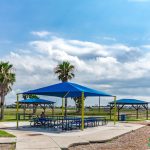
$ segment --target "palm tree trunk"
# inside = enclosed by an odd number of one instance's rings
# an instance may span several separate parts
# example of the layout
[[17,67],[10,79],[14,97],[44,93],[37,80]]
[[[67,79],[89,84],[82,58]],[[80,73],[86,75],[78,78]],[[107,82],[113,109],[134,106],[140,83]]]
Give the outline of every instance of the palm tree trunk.
[[65,114],[63,115],[67,116],[67,98],[65,98]]
[[1,93],[1,113],[0,120],[3,120],[4,116],[4,101],[5,97],[3,93]]
[[[2,96],[0,94],[0,112],[1,112],[2,108]],[[1,113],[0,114],[0,121],[1,119],[1,115],[2,117]]]
[[0,83],[0,119],[1,121],[1,116],[2,104],[2,85]]
[[1,115],[0,120],[3,120],[4,116],[4,105],[1,105]]

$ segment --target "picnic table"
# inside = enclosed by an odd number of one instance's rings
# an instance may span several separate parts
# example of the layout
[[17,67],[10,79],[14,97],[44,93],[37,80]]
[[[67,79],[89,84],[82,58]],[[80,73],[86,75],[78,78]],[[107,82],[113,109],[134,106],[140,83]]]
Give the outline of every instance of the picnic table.
[[[41,118],[32,118],[30,121],[31,128],[32,127],[41,127],[56,128],[64,130],[68,130],[79,129],[81,128],[81,121],[82,123],[81,117],[73,116],[66,116],[68,117],[60,116],[49,116],[51,117]],[[107,124],[107,120],[106,117],[100,116],[96,117],[88,117],[84,118],[84,126],[85,128],[90,127],[94,127],[102,125],[106,125]]]

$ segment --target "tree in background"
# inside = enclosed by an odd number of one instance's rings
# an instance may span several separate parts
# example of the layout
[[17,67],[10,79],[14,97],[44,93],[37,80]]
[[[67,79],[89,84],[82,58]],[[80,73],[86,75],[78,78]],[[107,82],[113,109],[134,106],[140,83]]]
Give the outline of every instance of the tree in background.
[[72,99],[74,99],[76,107],[76,110],[78,114],[81,114],[82,100],[82,98],[80,97],[75,97]]
[[[54,70],[55,74],[59,75],[58,76],[58,79],[62,81],[63,82],[67,82],[67,81],[72,79],[73,77],[74,79],[75,74],[74,73],[74,69],[75,69],[74,65],[70,64],[71,63],[67,61],[63,61],[62,63],[57,65],[57,66]],[[67,98],[65,98],[65,117],[67,114]]]
[[23,99],[31,98],[29,99],[39,99],[39,96],[38,96],[34,94],[26,95],[28,94],[24,94],[22,95]]
[[5,96],[13,89],[11,88],[14,83],[16,79],[16,76],[14,72],[13,71],[13,65],[8,62],[5,62],[1,61],[0,64],[0,102],[1,112],[0,119],[1,121],[4,117],[4,108]]

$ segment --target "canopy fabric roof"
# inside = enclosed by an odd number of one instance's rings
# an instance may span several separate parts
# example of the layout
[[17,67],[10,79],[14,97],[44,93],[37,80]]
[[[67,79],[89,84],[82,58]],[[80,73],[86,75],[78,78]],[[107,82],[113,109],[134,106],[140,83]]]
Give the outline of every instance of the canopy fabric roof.
[[23,99],[25,100],[20,100],[19,103],[22,104],[54,104],[55,102],[47,100],[41,99]]
[[[123,104],[127,105],[138,104],[142,104],[140,105],[144,104],[148,104],[148,102],[140,100],[134,99],[120,99],[116,101],[116,104]],[[114,100],[113,102],[110,102],[110,104],[114,104]]]
[[90,88],[84,87],[86,86],[81,86],[81,85],[69,82],[63,82],[61,83],[56,84],[41,88],[33,90],[31,90],[20,94],[29,94],[44,95],[48,96],[65,97],[80,97],[82,92],[84,92],[84,95],[85,97],[90,96],[113,96],[102,91],[98,91]]

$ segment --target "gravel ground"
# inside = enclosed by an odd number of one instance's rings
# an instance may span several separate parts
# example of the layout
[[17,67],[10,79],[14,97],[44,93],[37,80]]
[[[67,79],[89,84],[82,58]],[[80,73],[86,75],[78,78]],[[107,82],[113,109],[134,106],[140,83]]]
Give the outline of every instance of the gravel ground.
[[123,135],[118,138],[106,143],[93,143],[86,145],[82,145],[71,147],[70,146],[69,150],[146,150],[150,149],[150,126],[146,126],[141,128],[124,135]]

